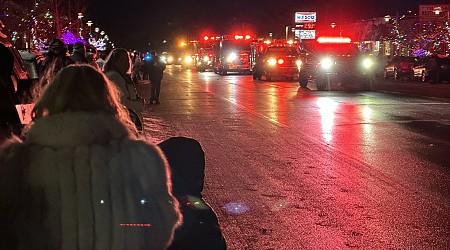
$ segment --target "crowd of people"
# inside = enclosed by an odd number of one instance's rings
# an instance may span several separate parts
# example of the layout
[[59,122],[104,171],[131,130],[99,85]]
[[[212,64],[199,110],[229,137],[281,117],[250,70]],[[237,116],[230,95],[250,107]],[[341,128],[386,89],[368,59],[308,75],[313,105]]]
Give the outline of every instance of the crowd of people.
[[[66,45],[58,38],[49,43],[49,50],[39,70],[40,75],[39,82],[33,89],[34,102],[33,121],[21,136],[16,136],[10,127],[19,120],[10,94],[13,59],[11,53],[0,43],[0,92],[1,96],[0,173],[0,249],[69,249],[73,248],[92,249],[227,249],[215,212],[202,197],[205,162],[204,152],[199,142],[191,138],[181,137],[170,138],[156,145],[139,138],[135,118],[131,111],[141,116],[143,101],[136,93],[135,82],[139,77],[135,67],[136,60],[126,49],[114,49],[105,56],[81,43],[73,45],[73,53],[69,54]],[[150,101],[159,103],[160,84],[165,66],[153,61],[158,57],[153,53],[147,63],[143,59],[142,68],[153,86]]]

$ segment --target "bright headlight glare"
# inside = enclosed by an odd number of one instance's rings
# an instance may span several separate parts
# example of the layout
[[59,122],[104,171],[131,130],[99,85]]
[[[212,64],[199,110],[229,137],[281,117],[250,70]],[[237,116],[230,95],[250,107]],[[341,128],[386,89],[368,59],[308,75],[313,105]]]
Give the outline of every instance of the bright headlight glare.
[[278,61],[278,64],[283,64],[284,62],[284,60],[282,59],[278,59],[277,63]]
[[327,58],[326,58],[322,60],[321,63],[321,67],[326,70],[330,69],[331,68],[333,63],[331,59]]
[[363,67],[366,68],[371,68],[373,64],[372,60],[368,58],[367,58],[363,60]]
[[302,64],[302,61],[301,60],[297,60],[296,63],[297,67],[299,67],[300,68]]
[[275,65],[276,65],[277,62],[276,59],[270,58],[272,59],[268,59],[267,62],[268,64],[272,66]]
[[204,56],[203,59],[205,61],[209,61],[209,56]]
[[237,59],[237,55],[234,53],[232,53],[228,56],[227,61],[230,62],[231,62]]
[[185,62],[187,63],[191,63],[192,61],[192,57],[188,56],[185,58]]

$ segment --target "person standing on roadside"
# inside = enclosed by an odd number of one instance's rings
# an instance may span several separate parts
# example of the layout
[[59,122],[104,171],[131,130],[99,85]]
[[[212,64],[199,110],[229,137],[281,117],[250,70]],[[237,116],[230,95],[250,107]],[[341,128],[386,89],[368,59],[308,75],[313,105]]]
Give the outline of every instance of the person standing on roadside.
[[149,100],[149,104],[160,104],[160,98],[159,100],[161,83],[163,77],[163,73],[166,68],[166,64],[163,62],[159,56],[157,56],[155,51],[151,51],[150,54],[151,55],[149,71],[149,76],[151,85],[150,90],[151,91]]
[[441,83],[440,82],[440,71],[439,73],[440,68],[438,64],[438,59],[436,54],[432,54],[430,58],[427,63],[427,67],[429,70],[432,83],[433,84]]
[[[138,95],[137,90],[130,76],[131,72],[131,60],[128,50],[117,48],[112,50],[107,59],[103,68],[103,70],[108,79],[114,83],[120,90],[120,94],[121,102],[130,110],[134,111],[132,118],[135,124],[141,124],[142,118],[142,113],[144,109],[144,104],[142,98]],[[136,113],[138,117],[134,117],[134,113]]]
[[14,96],[14,86],[11,80],[11,76],[13,71],[14,62],[14,58],[10,51],[0,42],[0,146],[4,140],[12,136],[14,128],[15,127],[21,124],[19,116],[15,107]]
[[118,88],[106,78],[104,74],[87,64],[74,64],[64,68],[58,72],[37,102],[33,111],[34,122],[23,142],[18,139],[9,141],[0,148],[0,213],[2,220],[0,224],[0,249],[125,249],[166,249],[172,240],[174,231],[181,222],[182,216],[179,210],[179,204],[172,194],[171,172],[165,156],[157,146],[137,139],[137,131],[130,119],[127,111],[119,99]]
[[55,38],[50,41],[48,51],[43,62],[39,65],[39,76],[42,77],[48,67],[52,64],[55,59],[60,58],[64,60],[65,61],[67,61],[66,64],[69,64],[68,61],[74,62],[73,61],[68,53],[66,44],[61,40],[57,38]]
[[71,57],[74,62],[75,60],[75,63],[87,63],[89,62],[86,56],[86,49],[85,45],[81,42],[76,42],[73,46],[73,53]]

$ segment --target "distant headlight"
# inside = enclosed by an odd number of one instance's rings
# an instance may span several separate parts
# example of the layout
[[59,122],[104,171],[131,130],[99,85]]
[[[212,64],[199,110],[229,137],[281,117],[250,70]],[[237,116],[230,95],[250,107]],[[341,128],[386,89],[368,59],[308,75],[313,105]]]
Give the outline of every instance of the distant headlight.
[[203,59],[203,61],[209,61],[210,60],[209,56],[204,56]]
[[173,60],[174,58],[170,56],[167,58],[167,62],[170,62],[168,63],[173,62]]
[[193,60],[191,56],[186,56],[185,58],[185,62],[188,63],[192,63]]
[[161,59],[162,61],[166,61],[168,59],[164,56],[162,56]]
[[296,63],[297,67],[300,68],[301,68],[302,62],[301,60],[297,60]]
[[231,62],[237,59],[237,55],[234,53],[232,53],[228,56],[227,61],[230,62]]
[[272,59],[268,59],[267,62],[270,66],[272,66],[276,65],[277,62],[276,59],[270,58]]
[[321,67],[326,70],[328,70],[332,67],[333,63],[331,59],[330,58],[326,58],[322,60],[321,63]]
[[373,65],[373,61],[371,59],[367,58],[363,60],[362,64],[364,68],[368,69],[372,67]]

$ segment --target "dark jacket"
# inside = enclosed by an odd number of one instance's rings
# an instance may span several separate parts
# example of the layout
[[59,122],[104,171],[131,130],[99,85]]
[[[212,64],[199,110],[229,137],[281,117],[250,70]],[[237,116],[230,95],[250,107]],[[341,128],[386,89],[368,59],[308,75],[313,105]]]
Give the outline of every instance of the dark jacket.
[[226,249],[226,242],[222,234],[217,217],[214,211],[202,197],[204,180],[205,158],[204,153],[199,142],[193,139],[182,137],[173,137],[158,144],[164,153],[169,163],[172,175],[173,194],[179,202],[183,216],[183,223],[175,232],[174,238],[169,250],[181,249],[186,250],[192,249],[199,250],[219,250]]
[[149,72],[150,80],[153,81],[161,81],[163,77],[163,73],[166,68],[166,65],[157,55],[153,56],[150,62],[149,68]]
[[17,112],[15,107],[14,96],[14,87],[11,78],[13,67],[14,60],[13,56],[10,52],[4,45],[0,43],[0,130],[5,130],[8,128],[8,124],[20,124],[20,119]]

